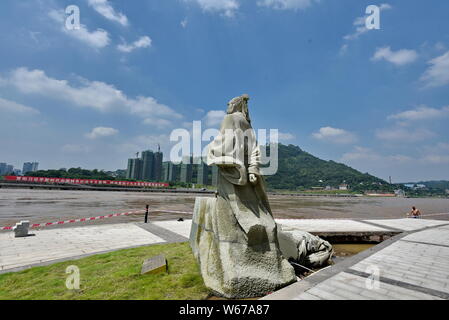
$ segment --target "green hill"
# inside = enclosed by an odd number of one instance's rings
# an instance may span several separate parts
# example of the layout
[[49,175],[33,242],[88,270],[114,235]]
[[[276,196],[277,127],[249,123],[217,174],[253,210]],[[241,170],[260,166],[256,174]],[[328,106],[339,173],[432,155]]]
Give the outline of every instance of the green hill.
[[392,187],[385,181],[367,173],[362,173],[346,165],[332,161],[326,161],[318,158],[302,150],[297,146],[279,144],[278,153],[279,162],[277,174],[266,177],[268,188],[273,189],[303,190],[315,187],[324,187],[329,186],[335,188],[344,183],[348,184],[352,190],[358,191],[377,190],[391,191]]

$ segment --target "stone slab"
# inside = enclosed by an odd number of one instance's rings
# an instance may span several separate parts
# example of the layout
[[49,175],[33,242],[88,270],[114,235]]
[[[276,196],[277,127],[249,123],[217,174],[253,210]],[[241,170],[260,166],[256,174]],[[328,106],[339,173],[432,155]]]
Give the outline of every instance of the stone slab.
[[166,272],[168,268],[167,261],[164,255],[159,255],[148,259],[144,261],[143,266],[142,264],[141,274],[158,274],[156,273]]
[[435,226],[443,225],[449,223],[446,221],[439,220],[419,219],[406,218],[402,219],[390,219],[368,220],[365,221],[375,223],[383,226],[386,228],[393,228],[405,231],[412,231]]
[[345,219],[331,220],[333,219],[276,219],[276,222],[287,228],[290,228],[302,231],[306,231],[311,233],[322,232],[367,232],[388,231],[392,231],[388,228],[384,228],[376,226],[353,220]]
[[172,221],[159,221],[153,222],[153,224],[162,228],[168,230],[188,239],[189,239],[191,230],[192,220],[188,219],[189,220],[179,221],[174,220]]

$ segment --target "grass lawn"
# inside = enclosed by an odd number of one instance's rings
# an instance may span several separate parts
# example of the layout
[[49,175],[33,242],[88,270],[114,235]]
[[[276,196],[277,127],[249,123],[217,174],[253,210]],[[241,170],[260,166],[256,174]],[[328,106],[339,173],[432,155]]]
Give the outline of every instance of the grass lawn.
[[[21,272],[4,274],[0,275],[0,300],[20,299],[25,300],[31,300],[42,299],[46,300],[85,299],[124,299],[139,300],[143,299],[160,300],[205,299],[209,293],[203,282],[198,266],[192,254],[188,243],[177,243],[148,246],[132,249],[127,249],[59,263],[48,266],[32,268]],[[168,260],[169,272],[152,275],[140,275],[141,267],[144,260],[158,254],[164,254]],[[68,275],[64,272],[69,265],[76,265],[80,270],[80,290],[67,290],[65,283]]]

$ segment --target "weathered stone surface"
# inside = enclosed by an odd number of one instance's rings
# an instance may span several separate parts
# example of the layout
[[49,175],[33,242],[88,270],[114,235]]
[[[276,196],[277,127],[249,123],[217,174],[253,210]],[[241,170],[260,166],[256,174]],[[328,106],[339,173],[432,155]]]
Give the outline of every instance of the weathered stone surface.
[[168,267],[166,259],[164,255],[159,255],[146,260],[145,260],[142,266],[141,274],[154,274],[164,272],[166,272]]
[[259,297],[296,281],[293,267],[282,257],[277,238],[277,227],[272,215],[260,169],[261,152],[256,140],[249,115],[247,102],[250,98],[246,95],[232,99],[228,105],[228,109],[221,126],[220,133],[208,147],[207,165],[218,165],[218,181],[216,198],[196,198],[190,240],[193,251],[199,262],[205,285],[219,295],[229,298],[238,298]]
[[278,225],[278,237],[280,249],[283,256],[287,259],[292,260],[306,267],[312,268],[326,266],[331,260],[333,252],[332,245],[328,242],[307,232],[298,230],[290,231],[282,230],[281,226]]
[[202,276],[206,286],[219,295],[228,298],[237,298],[260,297],[296,281],[294,270],[287,260],[282,257],[275,238],[267,234],[264,225],[254,225],[246,235],[241,228],[231,210],[223,202],[213,198],[196,198],[190,241],[193,252],[199,262]]
[[13,227],[14,234],[15,232],[15,237],[27,237],[28,235],[30,223],[29,221],[22,221],[18,223]]

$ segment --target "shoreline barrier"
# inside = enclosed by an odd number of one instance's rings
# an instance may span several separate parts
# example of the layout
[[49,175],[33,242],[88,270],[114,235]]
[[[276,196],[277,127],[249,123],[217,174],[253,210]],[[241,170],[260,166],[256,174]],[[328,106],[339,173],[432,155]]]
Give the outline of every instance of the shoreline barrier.
[[[35,224],[31,224],[30,227],[31,229],[56,225],[60,225],[64,224],[73,223],[85,222],[105,219],[122,216],[127,216],[133,214],[141,213],[145,213],[147,210],[136,210],[134,211],[105,215],[94,217],[83,218],[66,220],[67,221],[61,221],[45,223]],[[191,214],[191,212],[182,211],[168,210],[152,210],[148,212],[157,212],[176,213]],[[13,230],[13,226],[8,226],[4,227],[0,227],[0,231],[9,230]]]
[[[112,214],[94,217],[83,218],[66,220],[66,221],[51,222],[47,223],[35,224],[30,225],[30,229],[35,228],[72,223],[84,222],[98,220],[121,216],[127,216],[133,214],[141,213],[145,213],[147,210],[136,210],[123,213]],[[172,210],[152,210],[148,212],[182,213],[180,214],[192,214],[192,212]],[[420,218],[425,217],[449,215],[449,211],[448,213],[438,213],[422,215],[421,214]],[[326,218],[326,220],[346,220],[348,219],[356,221],[359,220],[365,220],[367,219],[341,218]],[[13,226],[7,226],[5,227],[0,227],[0,231],[13,230]],[[369,217],[370,220],[381,219],[391,219],[391,217]],[[299,220],[292,218],[285,218],[281,220]],[[308,220],[323,220],[321,219],[305,219]],[[409,217],[407,218],[413,219]]]

